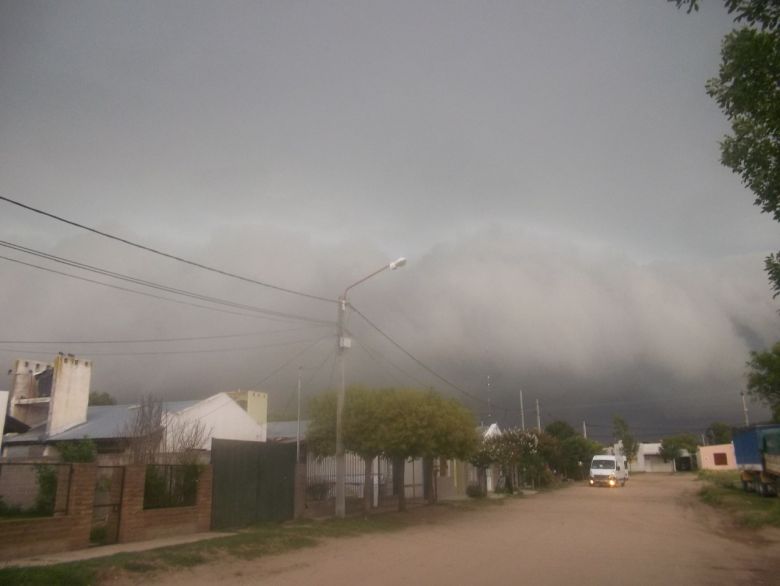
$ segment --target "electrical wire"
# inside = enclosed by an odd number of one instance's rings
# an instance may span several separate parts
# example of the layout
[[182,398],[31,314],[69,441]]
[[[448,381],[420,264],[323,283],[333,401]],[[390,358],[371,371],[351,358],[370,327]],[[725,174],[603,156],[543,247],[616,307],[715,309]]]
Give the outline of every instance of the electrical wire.
[[256,386],[259,387],[265,382],[273,376],[282,370],[307,351],[315,346],[323,340],[331,338],[333,336],[324,336],[314,341],[308,345],[299,352],[294,355],[288,360],[283,363],[264,377],[258,382]]
[[205,270],[256,285],[279,291],[285,293],[331,303],[337,303],[337,300],[302,292],[244,276],[194,261],[166,252],[105,232],[96,229],[77,222],[31,206],[4,196],[0,195],[0,200],[38,214],[93,233],[154,254]]
[[[49,260],[57,263],[131,283],[170,293],[219,305],[260,313],[277,317],[327,324],[333,323],[327,321],[268,309],[236,302],[216,297],[205,295],[127,275],[113,271],[57,256],[5,241],[0,240],[0,246]],[[0,257],[7,260],[12,260],[37,268],[43,268],[38,265],[34,265],[6,257]],[[102,282],[87,280],[93,283],[100,283]],[[70,275],[67,273],[59,273],[57,274]],[[121,290],[132,291],[128,289]]]
[[[238,347],[189,350],[172,350],[150,351],[118,352],[86,352],[90,357],[95,356],[146,356],[188,354],[202,354],[228,352],[234,352],[254,350],[266,348],[286,346],[313,341],[310,339],[298,340],[272,343],[268,344]],[[51,351],[38,351],[30,349],[0,348],[0,352],[22,354],[26,353],[31,354],[49,354]]]
[[446,378],[424,363],[413,355],[400,344],[388,335],[365,315],[350,303],[352,310],[359,316],[372,328],[399,350],[419,366],[450,387],[467,397],[475,401],[482,403],[487,404],[486,400],[469,392]]
[[326,327],[325,324],[275,330],[269,330],[258,332],[250,332],[246,333],[230,334],[168,338],[129,339],[119,340],[114,339],[94,340],[0,340],[0,344],[49,344],[54,345],[61,344],[78,344],[85,345],[98,344],[102,345],[107,344],[161,343],[185,341],[192,341],[205,340],[250,337],[298,331]]

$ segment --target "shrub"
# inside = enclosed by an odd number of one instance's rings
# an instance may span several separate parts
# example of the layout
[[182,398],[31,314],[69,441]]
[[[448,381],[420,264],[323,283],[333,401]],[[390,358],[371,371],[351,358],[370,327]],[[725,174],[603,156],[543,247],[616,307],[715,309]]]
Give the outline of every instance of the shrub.
[[95,444],[89,437],[82,440],[65,442],[58,444],[57,448],[64,462],[87,463],[96,461],[97,449]]
[[35,512],[41,515],[52,515],[54,511],[57,488],[57,471],[55,467],[48,465],[36,465],[36,471],[38,486],[38,492],[36,497]]

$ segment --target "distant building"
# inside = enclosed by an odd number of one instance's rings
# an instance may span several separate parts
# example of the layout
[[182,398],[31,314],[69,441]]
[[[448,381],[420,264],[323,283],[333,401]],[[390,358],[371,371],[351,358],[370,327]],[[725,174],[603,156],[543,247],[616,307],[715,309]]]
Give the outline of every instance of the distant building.
[[697,459],[699,467],[704,470],[737,470],[733,443],[725,444],[704,446],[700,446],[698,450]]

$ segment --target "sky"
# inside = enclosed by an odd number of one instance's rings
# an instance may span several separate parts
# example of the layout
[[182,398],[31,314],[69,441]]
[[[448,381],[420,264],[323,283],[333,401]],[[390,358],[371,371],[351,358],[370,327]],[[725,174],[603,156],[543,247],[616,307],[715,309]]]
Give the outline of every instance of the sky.
[[[522,392],[526,425],[535,424],[537,399],[542,423],[561,418],[605,440],[618,413],[646,440],[679,431],[701,431],[714,420],[741,423],[745,365],[750,351],[767,347],[778,338],[778,309],[763,271],[763,258],[777,247],[777,225],[760,212],[736,175],[720,165],[718,142],[728,130],[727,121],[705,91],[705,81],[718,72],[720,40],[733,26],[723,6],[713,1],[691,16],[662,0],[534,3],[489,1],[364,2],[19,2],[2,0],[0,7],[0,195],[54,215],[188,260],[325,300],[301,296],[198,269],[0,200],[0,360],[51,359],[59,350],[94,360],[93,387],[128,403],[147,393],[167,399],[196,398],[235,388],[266,390],[274,412],[294,412],[299,366],[304,399],[337,384],[335,301],[350,284],[404,255],[406,267],[383,272],[351,290],[348,328],[354,342],[345,359],[347,384],[431,387],[463,401],[482,422],[518,425]],[[31,255],[29,249],[185,291],[189,296],[127,282]],[[767,416],[760,404],[748,403],[753,419]],[[120,290],[60,273],[131,289]],[[233,304],[193,299],[194,293]]]

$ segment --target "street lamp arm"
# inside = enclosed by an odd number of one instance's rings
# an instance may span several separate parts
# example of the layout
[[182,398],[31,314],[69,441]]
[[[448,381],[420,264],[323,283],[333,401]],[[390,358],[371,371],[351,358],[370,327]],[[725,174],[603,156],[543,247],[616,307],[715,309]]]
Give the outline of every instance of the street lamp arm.
[[340,299],[343,302],[347,297],[349,290],[379,274],[380,273],[388,269],[394,270],[403,266],[406,264],[406,258],[400,256],[400,258],[384,266],[350,285],[345,289],[343,294]]

